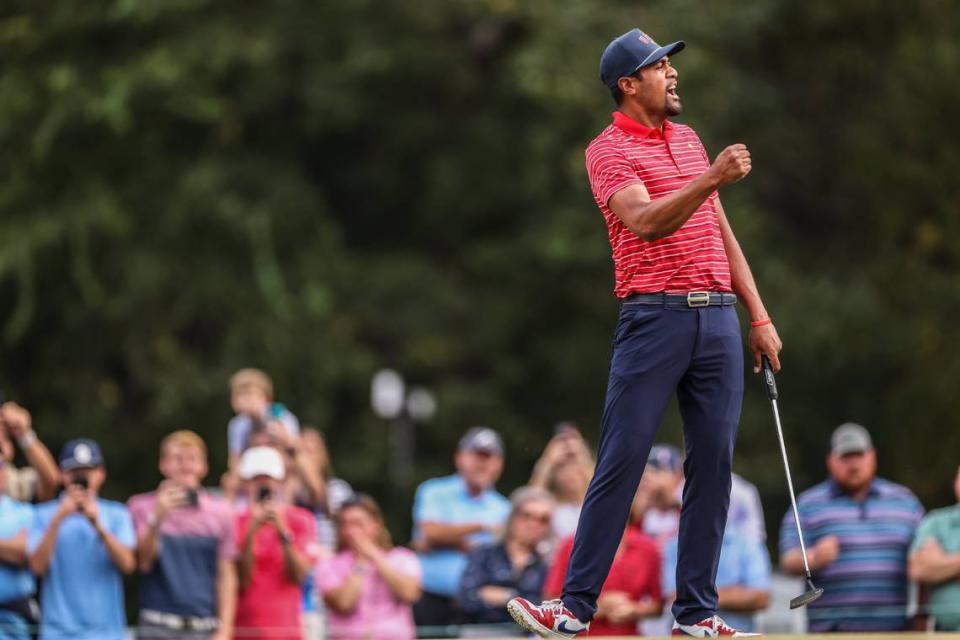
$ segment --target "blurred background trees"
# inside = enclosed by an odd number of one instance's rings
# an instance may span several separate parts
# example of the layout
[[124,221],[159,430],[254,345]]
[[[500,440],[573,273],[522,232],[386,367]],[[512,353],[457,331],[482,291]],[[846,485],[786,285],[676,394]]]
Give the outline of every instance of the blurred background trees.
[[[912,487],[930,508],[946,504],[960,440],[960,358],[954,345],[960,336],[960,147],[957,142],[958,11],[955,3],[809,0],[626,2],[474,0],[218,3],[207,0],[19,2],[0,8],[0,390],[34,410],[37,427],[54,448],[79,433],[103,440],[116,497],[155,485],[156,444],[173,428],[193,427],[211,443],[216,471],[225,462],[228,375],[241,366],[259,366],[274,375],[279,400],[328,434],[338,474],[375,495],[386,497],[387,427],[369,409],[369,378],[385,365],[435,392],[439,412],[416,433],[416,480],[448,471],[455,440],[470,425],[487,424],[504,432],[509,452],[503,490],[522,484],[557,420],[574,419],[595,443],[616,308],[605,229],[584,177],[582,148],[607,122],[614,105],[597,78],[598,57],[609,39],[638,24],[662,43],[685,38],[689,47],[676,57],[685,121],[699,131],[712,155],[736,140],[749,144],[756,162],[751,177],[721,194],[785,343],[782,406],[799,488],[821,480],[829,431],[843,420],[861,421],[876,435],[882,473]],[[759,485],[772,526],[788,504],[771,419],[758,380],[748,379],[736,468]],[[409,523],[410,498],[386,505],[395,528]],[[679,443],[679,417],[672,411],[661,437]]]

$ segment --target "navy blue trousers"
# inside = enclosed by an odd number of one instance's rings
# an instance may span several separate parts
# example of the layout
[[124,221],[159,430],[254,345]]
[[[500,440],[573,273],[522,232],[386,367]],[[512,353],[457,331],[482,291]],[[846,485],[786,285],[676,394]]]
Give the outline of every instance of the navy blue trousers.
[[692,308],[683,306],[622,303],[616,332],[598,449],[596,470],[585,497],[563,591],[563,602],[580,620],[590,620],[626,526],[630,508],[659,426],[672,395],[676,392],[683,424],[685,448],[685,476],[680,523],[674,618],[687,625],[716,614],[718,599],[715,580],[729,502],[732,458],[741,405],[743,388],[743,347],[735,306]]

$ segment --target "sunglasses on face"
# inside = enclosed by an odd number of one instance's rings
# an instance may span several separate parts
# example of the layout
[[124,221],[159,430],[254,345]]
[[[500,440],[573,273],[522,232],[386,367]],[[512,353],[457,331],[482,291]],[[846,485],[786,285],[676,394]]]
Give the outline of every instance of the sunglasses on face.
[[518,517],[525,520],[530,520],[535,521],[541,524],[548,524],[550,521],[550,515],[547,513],[534,513],[527,511],[522,511],[518,513]]

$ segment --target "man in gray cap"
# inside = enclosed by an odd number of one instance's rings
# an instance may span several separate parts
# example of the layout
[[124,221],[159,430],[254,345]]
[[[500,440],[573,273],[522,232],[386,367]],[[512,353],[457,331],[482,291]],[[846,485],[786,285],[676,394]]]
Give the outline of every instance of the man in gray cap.
[[417,625],[431,626],[457,624],[460,620],[454,596],[458,589],[466,563],[466,552],[477,546],[494,542],[509,515],[510,502],[493,488],[503,471],[504,449],[500,434],[487,427],[472,427],[460,440],[454,458],[456,474],[425,481],[417,490],[413,510],[414,529],[413,536],[422,567],[424,592],[414,611]]
[[[900,631],[906,628],[907,578],[907,554],[924,511],[919,501],[907,488],[876,476],[876,452],[869,432],[860,424],[844,423],[833,432],[827,462],[830,478],[799,495],[797,504],[807,549],[807,559],[815,582],[824,589],[824,595],[806,608],[811,633]],[[792,513],[788,511],[781,526],[780,537],[781,569],[796,575],[804,575],[802,553]]]

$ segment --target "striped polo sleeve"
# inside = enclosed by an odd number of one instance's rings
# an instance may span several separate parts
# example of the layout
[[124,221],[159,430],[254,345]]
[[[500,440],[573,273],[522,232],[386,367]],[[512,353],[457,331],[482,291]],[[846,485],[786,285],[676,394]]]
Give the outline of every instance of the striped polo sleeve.
[[593,141],[586,149],[586,167],[592,192],[597,202],[602,206],[606,206],[612,196],[617,192],[631,185],[643,183],[634,166],[626,156],[618,149],[610,138],[601,137]]

